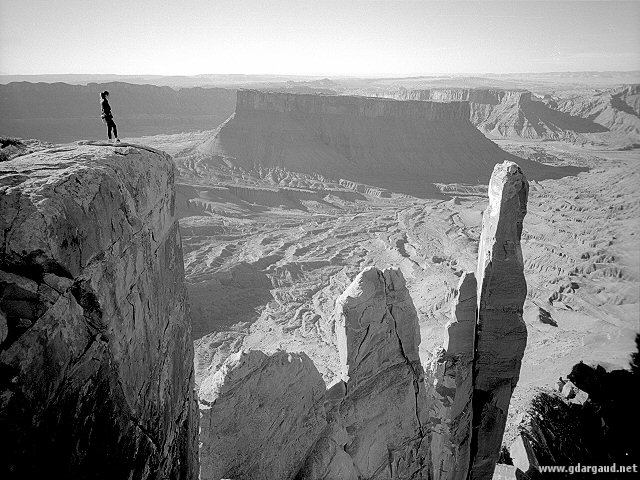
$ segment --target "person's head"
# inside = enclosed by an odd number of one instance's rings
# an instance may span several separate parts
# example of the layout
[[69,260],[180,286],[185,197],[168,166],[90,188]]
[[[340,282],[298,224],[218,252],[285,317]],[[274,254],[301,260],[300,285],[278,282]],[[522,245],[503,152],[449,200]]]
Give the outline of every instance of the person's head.
[[107,91],[103,91],[100,95],[102,99],[106,99],[109,95],[109,92]]

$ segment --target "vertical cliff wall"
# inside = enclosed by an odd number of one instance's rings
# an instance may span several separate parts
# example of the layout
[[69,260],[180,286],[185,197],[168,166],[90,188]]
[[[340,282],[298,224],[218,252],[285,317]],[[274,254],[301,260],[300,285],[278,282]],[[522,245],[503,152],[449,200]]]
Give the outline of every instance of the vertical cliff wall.
[[197,477],[197,421],[193,390],[193,355],[183,275],[181,243],[174,210],[174,166],[166,154],[132,146],[77,145],[46,150],[0,164],[0,323],[0,434],[3,459],[0,466],[3,478],[189,479]]

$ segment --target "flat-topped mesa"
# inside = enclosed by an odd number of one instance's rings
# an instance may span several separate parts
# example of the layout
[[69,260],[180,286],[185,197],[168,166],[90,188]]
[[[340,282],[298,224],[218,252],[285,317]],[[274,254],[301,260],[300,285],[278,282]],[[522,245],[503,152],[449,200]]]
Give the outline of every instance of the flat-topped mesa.
[[250,115],[257,111],[276,113],[286,113],[304,115],[336,115],[369,118],[396,118],[446,122],[467,121],[469,117],[469,104],[463,101],[446,103],[438,102],[400,102],[392,99],[368,97],[306,94],[295,94],[280,92],[269,92],[254,90],[240,90],[237,95],[236,116]]
[[193,394],[193,351],[184,279],[181,243],[174,208],[174,167],[170,156],[144,148],[122,144],[62,146],[0,163],[0,310],[3,321],[0,349],[0,426],[4,459],[0,468],[0,478],[46,478],[51,477],[108,479],[119,478],[149,479],[154,478],[191,479],[197,477],[197,408]]
[[527,207],[529,185],[519,166],[512,162],[506,161],[495,166],[489,185],[489,205],[483,215],[483,226],[480,240],[477,274],[478,284],[477,299],[478,303],[473,384],[473,429],[471,445],[472,464],[470,470],[470,479],[488,479],[492,477],[501,444],[511,396],[518,380],[527,337],[526,326],[522,318],[523,306],[527,291],[520,240]]
[[252,90],[238,91],[236,113],[207,139],[193,149],[205,164],[223,169],[234,167],[253,172],[270,169],[324,176],[333,180],[364,184],[380,190],[422,196],[436,192],[433,183],[486,183],[497,158],[512,158],[471,124],[468,102],[440,102],[403,101],[381,98],[264,92]]
[[242,351],[230,356],[216,373],[206,378],[200,388],[200,450],[201,466],[200,479],[205,480],[218,480],[222,478],[265,480],[277,479],[286,480],[294,478],[314,443],[326,425],[323,405],[325,392],[325,386],[322,377],[306,354],[279,351],[271,355],[254,350],[249,352]]
[[432,389],[429,393],[433,402],[430,408],[430,423],[433,427],[431,448],[433,480],[466,480],[469,468],[472,421],[472,405],[473,389],[472,380],[477,301],[477,283],[473,273],[466,273],[461,278],[452,307],[452,318],[445,327],[445,338],[443,348],[438,355],[433,374],[434,381]]
[[399,269],[380,270],[370,267],[361,272],[336,302],[336,331],[341,361],[343,366],[342,379],[327,392],[326,406],[330,423],[327,432],[319,439],[299,477],[306,480],[325,479],[356,480],[360,478],[396,479],[405,478],[427,478],[429,447],[429,433],[426,426],[426,396],[418,350],[420,339],[417,314]]

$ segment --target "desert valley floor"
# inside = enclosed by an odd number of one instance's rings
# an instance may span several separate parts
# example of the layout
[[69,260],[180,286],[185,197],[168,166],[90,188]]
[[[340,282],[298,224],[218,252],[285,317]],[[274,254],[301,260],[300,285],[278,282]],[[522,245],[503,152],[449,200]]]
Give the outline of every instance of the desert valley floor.
[[[225,175],[207,168],[207,162],[191,148],[209,137],[209,132],[126,139],[162,149],[175,156],[179,171],[177,200],[195,342],[196,384],[221,365],[227,356],[240,349],[304,351],[310,356],[329,385],[339,373],[338,353],[332,339],[334,301],[366,265],[401,267],[420,318],[422,363],[427,367],[443,340],[443,326],[450,317],[452,294],[463,271],[474,271],[483,210],[487,204],[486,187],[471,187],[460,184],[438,185],[441,193],[425,199],[389,192],[385,195],[361,185],[348,189],[319,177],[268,172],[251,176],[230,169]],[[638,328],[640,265],[640,156],[638,151],[591,150],[562,143],[493,139],[502,149],[519,157],[553,165],[586,167],[579,173],[561,178],[530,182],[528,212],[524,222],[523,247],[528,293],[524,311],[529,336],[520,379],[512,400],[504,443],[509,445],[523,411],[539,387],[551,387],[578,362],[597,363],[614,368],[626,368]]]

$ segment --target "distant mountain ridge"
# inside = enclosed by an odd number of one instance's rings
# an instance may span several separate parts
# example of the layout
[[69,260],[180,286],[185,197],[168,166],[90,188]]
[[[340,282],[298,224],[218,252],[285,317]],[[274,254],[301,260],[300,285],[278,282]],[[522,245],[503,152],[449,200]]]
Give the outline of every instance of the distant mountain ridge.
[[0,135],[34,138],[52,142],[65,142],[88,139],[106,138],[106,129],[100,118],[99,92],[106,90],[110,92],[110,101],[121,138],[155,134],[214,129],[233,112],[235,105],[235,91],[221,88],[188,88],[176,90],[169,87],[160,87],[152,85],[136,85],[119,82],[79,85],[18,82],[0,86]]
[[477,88],[454,88],[408,89],[401,87],[383,95],[403,100],[437,101],[442,102],[468,101],[470,105],[470,121],[482,131],[491,136],[505,138],[519,138],[531,140],[558,140],[585,145],[616,148],[629,148],[640,145],[640,119],[637,114],[639,85],[631,85],[617,89],[600,91],[593,95],[573,94],[546,95],[542,98],[538,98],[528,90],[521,89]]

